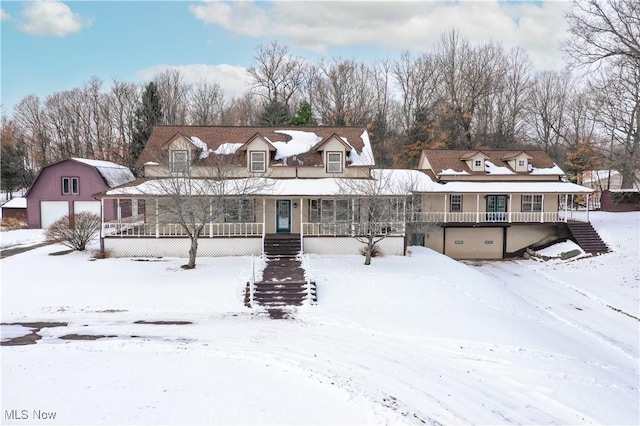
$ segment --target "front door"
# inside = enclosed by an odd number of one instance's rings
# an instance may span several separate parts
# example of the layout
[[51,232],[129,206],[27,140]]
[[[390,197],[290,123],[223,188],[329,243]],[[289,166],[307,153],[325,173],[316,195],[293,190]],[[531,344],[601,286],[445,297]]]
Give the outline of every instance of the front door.
[[502,221],[506,221],[507,217],[507,195],[487,195],[486,200],[486,209],[487,221],[491,222]]
[[276,233],[291,233],[291,200],[276,200]]

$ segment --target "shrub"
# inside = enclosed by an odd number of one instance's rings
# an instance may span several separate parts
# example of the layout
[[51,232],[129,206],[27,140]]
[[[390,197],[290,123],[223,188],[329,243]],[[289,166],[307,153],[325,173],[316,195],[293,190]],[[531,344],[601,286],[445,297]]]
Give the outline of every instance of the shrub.
[[62,244],[74,250],[84,251],[88,242],[95,236],[99,229],[101,219],[97,214],[88,212],[82,212],[75,215],[71,224],[69,216],[65,215],[60,219],[52,224],[45,232],[45,237],[48,242]]
[[110,251],[106,250],[97,250],[93,252],[93,259],[99,260],[101,259],[105,259],[111,257],[111,255]]
[[0,224],[1,227],[5,230],[12,230],[23,229],[27,228],[27,225],[25,221],[17,218],[8,217],[10,218],[3,218]]
[[[373,245],[373,246],[371,250],[371,257],[377,257],[381,255],[382,254],[380,249],[378,245]],[[369,249],[367,245],[361,247],[360,252],[361,255],[366,256]]]

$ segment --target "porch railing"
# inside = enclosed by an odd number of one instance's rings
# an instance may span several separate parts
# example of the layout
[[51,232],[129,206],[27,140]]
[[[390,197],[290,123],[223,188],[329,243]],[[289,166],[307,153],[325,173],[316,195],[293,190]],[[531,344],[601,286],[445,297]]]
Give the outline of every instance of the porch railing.
[[[156,223],[137,221],[138,222],[125,223],[121,221],[104,222],[104,235],[107,237],[187,237],[188,235],[186,231],[182,225],[174,223]],[[263,233],[263,223],[209,223],[204,226],[199,237],[247,237],[251,236],[262,237]]]
[[561,211],[531,212],[417,212],[411,213],[407,219],[407,222],[444,223],[494,223],[498,222],[515,223],[551,223],[566,222],[567,220],[588,221],[586,211],[577,211],[573,210]]
[[359,223],[343,222],[335,223],[308,223],[302,223],[302,233],[306,236],[345,236],[368,235],[372,233],[376,235],[404,235],[405,225],[403,222],[391,222]]

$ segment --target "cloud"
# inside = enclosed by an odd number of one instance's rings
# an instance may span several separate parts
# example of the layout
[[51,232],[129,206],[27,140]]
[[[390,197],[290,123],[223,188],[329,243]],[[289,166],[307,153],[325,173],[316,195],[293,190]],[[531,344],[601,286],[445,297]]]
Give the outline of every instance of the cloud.
[[35,35],[49,35],[61,37],[78,32],[84,27],[89,27],[92,21],[75,13],[65,4],[59,1],[38,1],[36,2],[29,2],[23,9],[21,13],[22,17],[22,22],[17,26],[20,30],[28,34]]
[[160,64],[141,70],[136,73],[136,77],[142,80],[148,81],[152,80],[159,74],[167,70],[178,70],[182,75],[186,83],[194,83],[206,80],[218,83],[224,91],[226,96],[231,97],[238,97],[245,93],[250,87],[250,78],[246,68],[239,66],[234,66],[226,64],[212,65],[201,64],[179,65],[177,66]]
[[433,49],[442,33],[455,28],[472,41],[500,41],[506,48],[521,46],[527,49],[536,67],[547,68],[560,68],[563,64],[559,48],[560,41],[566,36],[564,13],[570,4],[566,2],[513,2],[493,1],[431,2],[364,2],[360,1],[330,2],[301,1],[291,2],[209,2],[190,5],[189,10],[199,20],[207,24],[218,26],[233,34],[258,38],[277,39],[286,44],[325,54],[333,47],[375,47],[395,53],[406,50],[417,51],[427,51]]
[[0,21],[4,21],[10,19],[10,15],[4,11],[4,10],[0,8]]

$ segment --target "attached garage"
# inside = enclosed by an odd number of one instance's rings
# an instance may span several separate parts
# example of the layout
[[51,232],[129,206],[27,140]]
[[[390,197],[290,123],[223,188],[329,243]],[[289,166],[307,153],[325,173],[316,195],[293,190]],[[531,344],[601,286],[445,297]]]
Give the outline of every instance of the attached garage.
[[448,227],[444,229],[445,238],[444,245],[444,254],[455,259],[502,259],[504,254],[504,228],[486,227],[469,228],[467,227]]
[[74,201],[74,214],[77,214],[81,212],[87,212],[94,213],[100,216],[101,212],[101,207],[99,201]]
[[47,228],[56,221],[65,215],[69,215],[69,203],[66,201],[40,201],[40,208],[41,228]]

